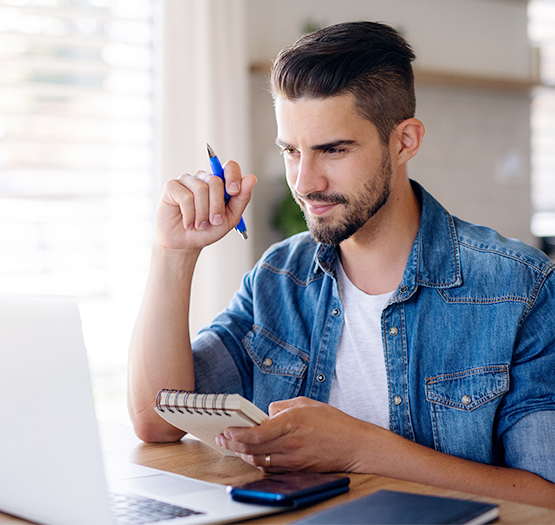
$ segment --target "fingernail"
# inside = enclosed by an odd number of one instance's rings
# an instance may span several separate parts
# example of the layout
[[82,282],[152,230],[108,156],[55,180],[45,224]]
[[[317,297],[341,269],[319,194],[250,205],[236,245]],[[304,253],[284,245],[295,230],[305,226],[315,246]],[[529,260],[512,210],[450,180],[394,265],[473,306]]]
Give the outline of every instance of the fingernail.
[[240,189],[238,184],[234,182],[230,183],[228,190],[231,193],[238,193]]
[[214,215],[212,222],[215,225],[220,225],[223,223],[223,219],[221,215],[219,214],[215,214],[217,215]]
[[191,231],[195,229],[195,225],[194,222],[190,224],[189,224],[187,228],[188,231]]
[[223,441],[222,439],[219,435],[215,437],[215,441],[218,446],[223,447]]
[[206,230],[208,228],[209,224],[207,221],[202,221],[204,222],[201,222],[198,229],[201,230]]

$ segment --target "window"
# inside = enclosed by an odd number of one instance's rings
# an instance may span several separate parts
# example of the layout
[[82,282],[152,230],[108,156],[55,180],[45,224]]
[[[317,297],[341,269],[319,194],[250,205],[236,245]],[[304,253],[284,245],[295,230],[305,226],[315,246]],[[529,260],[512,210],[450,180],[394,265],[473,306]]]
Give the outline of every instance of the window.
[[66,295],[78,297],[100,416],[117,420],[126,416],[107,412],[115,403],[103,402],[123,392],[128,339],[142,289],[136,284],[144,281],[151,241],[153,199],[152,194],[154,156],[153,103],[153,0],[0,0],[0,228],[0,292]]
[[532,232],[537,236],[543,239],[544,249],[548,252],[554,252],[553,238],[555,239],[555,58],[555,3],[551,0],[531,0],[529,4],[529,27],[530,39],[540,49],[540,75],[542,86],[536,89],[533,96],[531,129],[532,133],[532,202],[535,213],[532,222]]

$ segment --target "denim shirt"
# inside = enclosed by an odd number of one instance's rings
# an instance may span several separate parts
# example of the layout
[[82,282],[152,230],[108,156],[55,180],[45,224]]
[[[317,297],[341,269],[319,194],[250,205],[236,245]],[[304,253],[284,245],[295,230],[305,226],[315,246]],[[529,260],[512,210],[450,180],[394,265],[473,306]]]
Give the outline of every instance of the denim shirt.
[[[515,240],[507,240],[491,229],[464,222],[452,216],[417,183],[411,183],[422,204],[421,222],[400,284],[382,313],[382,338],[389,393],[390,431],[442,452],[483,463],[527,469],[555,482],[555,264],[538,250]],[[197,391],[223,391],[240,393],[267,412],[270,402],[302,395],[327,403],[334,371],[336,352],[343,324],[343,312],[335,277],[336,247],[317,243],[305,232],[271,247],[244,280],[229,306],[193,342]]]

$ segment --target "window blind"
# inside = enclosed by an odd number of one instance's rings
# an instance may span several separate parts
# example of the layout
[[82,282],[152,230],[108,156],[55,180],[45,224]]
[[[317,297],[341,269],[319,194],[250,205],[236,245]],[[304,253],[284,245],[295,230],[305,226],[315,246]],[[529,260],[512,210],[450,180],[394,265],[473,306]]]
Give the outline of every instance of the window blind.
[[0,267],[3,291],[62,293],[83,297],[111,294],[118,258],[124,252],[129,262],[143,241],[150,201],[149,194],[153,162],[152,131],[152,27],[150,2],[138,0],[0,0],[0,238],[2,249]]
[[531,40],[540,50],[540,77],[542,86],[536,89],[532,97],[531,138],[531,158],[532,202],[535,213],[532,222],[532,231],[535,235],[544,239],[544,249],[549,252],[555,252],[555,246],[551,238],[555,238],[555,81],[555,3],[551,0],[531,0],[529,7],[529,31]]
[[99,362],[125,361],[131,321],[136,312],[134,302],[142,291],[141,282],[146,271],[152,226],[154,146],[153,122],[154,118],[154,25],[153,0],[0,0],[0,293],[67,294],[79,299],[88,353]]

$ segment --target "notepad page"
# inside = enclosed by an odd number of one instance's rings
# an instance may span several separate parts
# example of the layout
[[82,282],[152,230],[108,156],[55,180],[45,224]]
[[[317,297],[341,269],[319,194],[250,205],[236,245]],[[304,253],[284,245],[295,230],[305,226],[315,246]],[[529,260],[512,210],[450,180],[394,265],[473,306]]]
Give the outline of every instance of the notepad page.
[[177,428],[191,434],[195,437],[201,440],[222,454],[235,457],[235,453],[217,445],[215,441],[215,437],[222,433],[225,428],[230,427],[251,427],[258,424],[241,412],[227,409],[227,415],[221,414],[212,414],[192,412],[181,412],[175,411],[171,412],[166,409],[155,408],[158,414],[169,423]]

